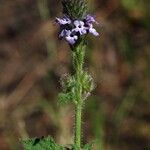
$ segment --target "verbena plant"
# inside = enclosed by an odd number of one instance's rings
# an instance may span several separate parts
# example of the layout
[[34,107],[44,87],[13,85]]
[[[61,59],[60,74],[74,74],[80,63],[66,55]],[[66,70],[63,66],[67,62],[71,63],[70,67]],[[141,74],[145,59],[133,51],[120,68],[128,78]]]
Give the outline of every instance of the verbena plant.
[[[63,10],[63,16],[60,18],[56,18],[56,22],[57,22],[60,28],[59,38],[61,39],[65,39],[68,43],[70,47],[72,55],[72,60],[74,70],[74,74],[72,75],[73,76],[69,75],[64,76],[61,80],[62,88],[63,86],[63,91],[59,94],[58,99],[58,101],[60,105],[67,104],[71,104],[74,106],[75,112],[75,121],[74,142],[70,149],[76,150],[91,150],[92,148],[92,144],[87,144],[83,146],[81,144],[81,127],[82,115],[82,111],[85,101],[91,93],[91,92],[94,88],[94,84],[93,79],[88,73],[88,72],[83,69],[85,53],[86,49],[86,38],[89,33],[93,34],[95,36],[99,36],[99,33],[94,29],[93,24],[97,23],[94,17],[88,14],[87,13],[87,5],[86,0],[62,0]],[[45,138],[40,138],[31,139],[23,141],[23,143],[25,150],[62,150],[69,149],[59,145],[55,143],[53,139],[49,137]]]

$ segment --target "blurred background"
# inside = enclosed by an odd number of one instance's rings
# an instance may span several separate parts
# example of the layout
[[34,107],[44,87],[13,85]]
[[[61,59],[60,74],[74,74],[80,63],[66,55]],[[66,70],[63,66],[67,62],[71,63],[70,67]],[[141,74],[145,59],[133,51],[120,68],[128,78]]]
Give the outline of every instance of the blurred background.
[[[61,16],[62,9],[60,0],[0,0],[0,150],[18,150],[22,149],[19,140],[31,137],[38,137],[50,135],[59,143],[64,144],[72,143],[74,119],[74,109],[70,106],[61,107],[57,105],[57,94],[61,91],[60,78],[63,74],[72,72],[71,57],[71,52],[66,42],[58,40],[58,27],[54,21],[56,16]],[[150,30],[149,0],[89,0],[90,13],[96,15],[97,20],[100,24],[97,28],[101,36],[97,38],[89,35],[85,64],[85,69],[91,73],[96,83],[96,88],[86,103],[83,116],[83,144],[96,139],[95,150],[150,150],[150,109],[149,105],[150,93],[150,53],[149,28]]]

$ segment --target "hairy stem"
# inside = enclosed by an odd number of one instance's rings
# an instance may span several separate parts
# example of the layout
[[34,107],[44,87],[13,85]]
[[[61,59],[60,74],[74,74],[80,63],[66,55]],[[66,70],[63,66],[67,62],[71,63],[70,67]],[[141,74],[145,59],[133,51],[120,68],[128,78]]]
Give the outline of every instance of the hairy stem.
[[84,50],[84,45],[81,43],[80,45],[76,47],[74,52],[73,53],[73,61],[75,72],[77,86],[76,93],[76,99],[77,103],[75,107],[75,135],[74,142],[76,146],[80,149],[81,147],[81,132],[82,116],[82,107],[83,103],[82,96],[82,84],[81,77],[83,73],[84,54],[85,53]]
[[76,107],[75,114],[75,140],[74,138],[75,145],[79,148],[81,148],[81,126],[82,112],[82,106],[81,105],[77,105]]

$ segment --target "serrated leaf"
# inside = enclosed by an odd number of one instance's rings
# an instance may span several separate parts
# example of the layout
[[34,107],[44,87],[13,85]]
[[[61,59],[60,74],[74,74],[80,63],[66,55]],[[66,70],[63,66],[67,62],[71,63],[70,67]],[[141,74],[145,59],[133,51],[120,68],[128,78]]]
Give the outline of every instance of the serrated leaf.
[[25,150],[65,150],[63,147],[55,143],[53,139],[51,137],[47,137],[45,138],[35,138],[24,140],[22,141],[24,149]]

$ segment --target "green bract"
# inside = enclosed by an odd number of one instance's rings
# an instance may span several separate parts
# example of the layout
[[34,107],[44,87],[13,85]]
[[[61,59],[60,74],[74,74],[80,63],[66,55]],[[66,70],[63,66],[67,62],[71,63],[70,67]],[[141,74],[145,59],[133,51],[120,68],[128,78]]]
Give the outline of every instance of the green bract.
[[87,12],[87,2],[84,0],[62,0],[63,9],[63,13],[67,15],[72,18],[76,19],[80,19],[84,18]]

